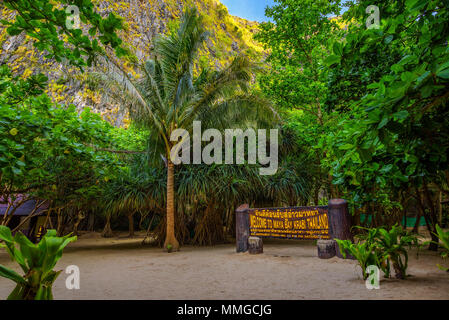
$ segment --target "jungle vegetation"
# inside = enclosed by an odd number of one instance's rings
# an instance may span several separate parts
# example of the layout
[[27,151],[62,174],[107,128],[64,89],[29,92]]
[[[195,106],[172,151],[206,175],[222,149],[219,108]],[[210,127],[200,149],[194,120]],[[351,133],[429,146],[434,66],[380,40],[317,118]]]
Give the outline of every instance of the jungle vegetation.
[[[5,1],[5,6],[16,13],[14,21],[2,21],[11,37],[25,33],[38,51],[74,67],[84,76],[91,89],[108,91],[110,100],[129,111],[130,127],[116,127],[87,108],[80,113],[71,103],[57,102],[48,95],[48,78],[36,71],[25,77],[4,64],[0,68],[0,202],[8,204],[8,214],[2,217],[1,224],[7,226],[19,203],[15,200],[20,193],[49,203],[49,221],[60,236],[83,229],[102,229],[105,237],[127,222],[131,237],[137,228],[151,231],[157,243],[167,250],[177,250],[182,244],[211,245],[224,242],[234,233],[234,211],[242,202],[254,207],[313,205],[326,204],[329,198],[343,198],[349,201],[354,225],[373,227],[405,225],[410,217],[417,218],[416,229],[422,216],[432,238],[430,249],[438,249],[439,226],[447,226],[447,206],[449,195],[449,84],[449,6],[446,0],[353,1],[311,0],[278,0],[265,13],[272,21],[260,24],[254,40],[264,47],[266,58],[252,56],[246,52],[236,52],[221,65],[213,66],[204,62],[203,50],[209,36],[201,10],[187,7],[181,17],[151,43],[150,58],[139,62],[131,46],[122,41],[120,32],[126,27],[121,18],[112,13],[105,17],[95,12],[95,1],[86,0],[66,1]],[[280,133],[279,168],[274,176],[260,176],[257,165],[174,165],[170,156],[170,134],[177,128],[191,129],[193,120],[201,120],[205,128],[278,128]],[[68,3],[82,6],[80,17],[88,32],[67,28],[65,7]],[[379,28],[367,28],[367,7],[371,5],[379,6],[381,14]],[[128,72],[118,60],[133,64],[133,72]],[[96,63],[109,67],[95,69]]]

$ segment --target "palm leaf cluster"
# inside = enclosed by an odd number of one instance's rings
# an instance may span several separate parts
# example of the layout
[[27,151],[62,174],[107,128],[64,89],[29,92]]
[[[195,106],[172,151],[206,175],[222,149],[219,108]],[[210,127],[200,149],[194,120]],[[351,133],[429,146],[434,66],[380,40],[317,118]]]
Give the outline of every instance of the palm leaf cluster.
[[[259,165],[186,165],[180,166],[175,175],[176,217],[178,223],[175,229],[177,238],[182,244],[211,245],[225,241],[227,235],[233,236],[235,223],[234,216],[235,209],[243,203],[247,203],[254,207],[287,206],[303,205],[307,203],[312,185],[308,182],[307,173],[304,168],[292,161],[285,161],[274,176],[259,176]],[[130,160],[129,168],[105,184],[103,194],[105,201],[105,211],[112,216],[133,215],[137,213],[141,215],[141,220],[154,221],[159,222],[154,232],[159,244],[163,244],[166,224],[165,217],[166,182],[167,170],[160,167],[149,167],[146,155],[136,156]]]

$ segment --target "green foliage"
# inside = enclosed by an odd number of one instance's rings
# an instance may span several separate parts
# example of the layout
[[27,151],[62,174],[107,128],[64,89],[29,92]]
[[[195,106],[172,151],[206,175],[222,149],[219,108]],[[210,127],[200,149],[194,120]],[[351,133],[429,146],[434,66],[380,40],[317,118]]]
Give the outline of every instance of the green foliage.
[[[394,224],[392,216],[405,213],[408,197],[415,196],[435,242],[437,213],[430,205],[433,192],[447,192],[449,172],[449,126],[449,89],[448,5],[444,0],[370,1],[347,1],[347,13],[335,20],[328,17],[339,14],[342,1],[278,0],[266,12],[272,22],[262,23],[257,38],[267,48],[269,66],[264,72],[253,62],[258,56],[256,50],[240,45],[241,53],[220,69],[202,53],[206,46],[217,43],[211,52],[229,61],[227,54],[232,36],[247,37],[241,24],[232,19],[220,4],[216,14],[232,24],[216,27],[213,14],[202,18],[196,10],[187,10],[182,18],[168,23],[168,33],[157,37],[149,60],[141,68],[140,79],[117,71],[100,84],[106,89],[118,88],[134,122],[129,130],[112,127],[88,110],[78,115],[73,106],[55,106],[44,92],[47,83],[43,75],[34,75],[24,81],[12,76],[6,66],[0,68],[0,200],[5,201],[21,191],[50,200],[55,207],[69,203],[77,209],[98,205],[108,212],[160,212],[166,201],[166,176],[161,155],[170,162],[171,133],[178,128],[190,130],[193,120],[201,120],[204,128],[225,128],[236,125],[255,127],[263,125],[282,128],[279,172],[271,177],[257,177],[256,166],[178,166],[175,189],[180,209],[199,225],[207,225],[205,207],[216,212],[213,223],[233,224],[228,214],[240,201],[284,205],[319,203],[330,197],[347,198],[358,211],[371,216],[373,225]],[[6,6],[17,13],[15,21],[9,24],[8,32],[12,35],[24,32],[35,40],[37,48],[55,58],[81,67],[93,61],[93,57],[113,47],[119,57],[125,52],[116,33],[123,29],[121,19],[113,15],[102,19],[95,11],[91,1],[41,1],[6,1]],[[390,262],[401,277],[405,277],[408,257],[403,249],[412,239],[395,227],[388,231],[375,230],[374,254],[389,275]],[[64,7],[70,3],[79,6],[82,23],[90,25],[89,36],[65,26],[67,15]],[[366,29],[367,5],[378,5],[381,12],[380,29]],[[363,243],[353,244],[352,249],[363,265],[373,260],[371,246]],[[117,155],[113,149],[150,150],[149,154],[129,158],[124,154]],[[262,94],[274,101],[276,110],[252,86],[255,75]],[[208,24],[214,25],[215,40],[206,42]],[[207,244],[211,238],[204,236],[192,242]],[[196,235],[210,228],[196,229]],[[282,119],[279,124],[276,111]]]
[[[50,208],[93,208],[103,190],[101,182],[113,176],[122,162],[114,153],[100,151],[104,148],[145,145],[136,133],[115,128],[95,114],[86,109],[79,115],[74,106],[66,108],[54,105],[44,92],[46,78],[40,75],[33,76],[26,80],[13,77],[6,66],[1,66],[0,72],[0,201],[12,204],[18,194],[25,193],[31,196],[49,201]],[[10,217],[4,215],[2,223],[7,223]],[[132,138],[136,138],[134,145],[128,142]]]
[[395,225],[388,230],[382,227],[376,228],[360,228],[367,232],[358,236],[358,240],[355,244],[348,240],[342,240],[336,239],[342,254],[345,258],[347,253],[353,256],[358,262],[362,270],[363,279],[367,278],[366,268],[370,265],[374,265],[380,268],[384,273],[386,278],[390,277],[390,267],[393,266],[396,278],[405,279],[407,275],[406,272],[408,265],[408,254],[406,248],[414,245],[418,245],[418,240],[416,236],[405,230],[400,226]]
[[439,240],[441,241],[441,244],[446,251],[447,252],[443,252],[443,258],[447,258],[449,253],[449,231],[445,232],[442,228],[437,225],[436,228]]
[[349,254],[354,257],[358,262],[362,270],[362,275],[364,280],[367,279],[368,275],[366,271],[367,267],[371,265],[380,266],[379,258],[375,251],[375,244],[371,243],[367,241],[365,242],[353,243],[349,240],[344,240],[336,239],[343,257],[346,258],[348,253]]
[[15,288],[8,297],[8,300],[53,300],[52,287],[54,282],[61,272],[52,270],[61,257],[64,248],[71,242],[76,241],[77,237],[70,237],[70,235],[63,237],[56,237],[56,230],[49,230],[38,244],[34,244],[20,232],[13,237],[9,228],[0,225],[0,239],[5,243],[0,245],[1,247],[5,248],[12,260],[18,263],[24,274],[23,276],[10,269],[0,265],[0,276],[4,277],[13,281],[17,284]]
[[103,189],[103,196],[102,201],[110,214],[116,214],[134,212],[140,212],[142,215],[149,211],[162,212],[165,201],[166,175],[161,168],[150,168],[145,162],[145,157],[137,158],[127,161],[127,166],[121,170],[109,181],[105,185]]
[[170,244],[167,245],[167,250],[169,253],[172,252],[173,246]]
[[[259,207],[267,206],[272,207],[287,205],[295,206],[306,204],[310,191],[310,187],[307,170],[294,158],[282,159],[277,174],[270,176],[259,176],[259,166],[255,165],[181,165],[177,167],[175,178],[175,192],[179,214],[179,230],[187,229],[184,234],[178,231],[177,237],[183,244],[210,245],[224,241],[223,226],[231,233],[234,229],[233,212],[241,203],[250,202]],[[167,179],[166,171],[162,166],[154,164],[150,165],[146,154],[132,156],[126,163],[126,166],[108,181],[103,184],[101,199],[104,203],[106,212],[115,216],[126,215],[133,212],[140,214],[143,219],[155,216],[155,221],[162,221],[165,215]],[[211,220],[206,233],[202,234],[201,226],[206,218]],[[206,213],[207,208],[214,210]]]
[[[136,81],[116,70],[107,77],[99,77],[108,88],[119,88],[128,99],[130,116],[138,126],[148,131],[151,147],[149,159],[157,168],[165,158],[168,169],[167,178],[174,177],[174,165],[180,165],[173,159],[172,148],[177,144],[170,139],[177,128],[192,131],[193,121],[201,120],[203,129],[212,127],[220,129],[227,128],[229,124],[242,123],[252,120],[256,125],[265,120],[272,121],[274,117],[269,103],[250,91],[250,83],[257,66],[244,55],[237,56],[223,69],[213,71],[203,64],[198,72],[194,72],[194,66],[198,64],[198,55],[208,36],[202,17],[195,8],[187,8],[181,18],[179,27],[166,35],[159,35],[155,42],[154,57],[141,66],[144,76]],[[174,220],[174,186],[167,182],[167,220]],[[166,243],[171,243],[176,251],[177,247],[174,237],[174,230],[170,230]],[[138,192],[131,192],[133,201],[137,199]],[[128,194],[121,186],[117,189],[122,194]],[[146,183],[139,178],[136,183]]]
[[340,1],[329,1],[325,0],[315,1],[311,0],[303,1],[277,0],[274,6],[266,9],[266,16],[274,21],[260,24],[261,31],[256,35],[256,39],[272,50],[268,60],[272,68],[270,73],[260,77],[261,85],[265,92],[280,106],[288,109],[293,108],[304,109],[308,112],[315,113],[316,116],[326,94],[327,70],[321,66],[328,54],[326,43],[338,35],[338,25],[326,16],[333,14],[338,14],[340,9]]
[[396,278],[405,279],[407,275],[406,272],[408,265],[408,254],[406,248],[418,244],[417,237],[406,231],[400,226],[395,225],[389,231],[383,228],[379,228],[375,239],[376,248],[381,256],[388,264],[391,262],[395,271]]
[[167,26],[170,33],[172,33],[176,32],[176,29],[177,31],[180,25],[180,20],[178,19],[174,19],[176,20],[172,20],[168,22],[168,26]]
[[[256,36],[270,51],[268,73],[259,76],[260,85],[265,94],[271,98],[282,111],[300,108],[301,112],[284,112],[284,118],[298,133],[303,153],[307,154],[317,193],[324,189],[329,197],[339,197],[349,199],[358,214],[370,215],[375,226],[386,224],[392,225],[402,217],[411,196],[419,200],[419,209],[425,218],[430,232],[435,232],[435,225],[438,221],[436,200],[431,200],[433,189],[447,193],[449,158],[448,132],[449,100],[447,71],[449,55],[448,43],[449,31],[447,24],[449,13],[446,1],[415,0],[405,1],[349,1],[344,5],[349,9],[339,17],[340,1],[311,1],[279,0],[265,12],[274,21],[261,24],[261,33]],[[367,29],[366,22],[368,15],[365,10],[371,4],[380,8],[381,24],[379,29]],[[329,18],[333,14],[338,18]]]
[[[115,32],[123,29],[122,20],[112,13],[106,18],[102,18],[94,9],[94,5],[91,0],[75,0],[71,1],[65,0],[56,1],[42,0],[6,0],[4,2],[7,8],[13,10],[17,13],[15,21],[11,22],[1,20],[2,24],[7,25],[9,35],[13,36],[24,32],[35,40],[34,45],[38,50],[49,52],[46,56],[60,62],[64,59],[70,63],[81,68],[86,65],[91,66],[96,54],[103,54],[106,47],[114,49],[117,56],[122,56],[128,52],[122,45],[122,41]],[[70,27],[73,20],[73,13],[67,11],[69,5],[74,5],[78,7],[80,21],[89,25],[89,36],[84,34],[81,29]],[[61,35],[67,36],[67,40],[62,39]]]
[[[445,232],[439,225],[436,225],[436,229],[437,233],[436,234],[441,242],[441,244],[444,249],[444,250],[441,254],[442,258],[444,258],[445,259],[449,257],[449,231]],[[438,266],[441,270],[449,272],[449,268],[445,268],[439,265]]]
[[260,32],[256,35],[256,39],[262,42],[266,48],[270,49],[268,60],[270,67],[269,71],[259,76],[260,86],[265,95],[272,99],[276,104],[278,108],[285,112],[284,118],[290,127],[296,131],[299,137],[298,142],[302,153],[307,157],[304,162],[309,164],[313,179],[313,202],[317,204],[320,189],[325,189],[331,194],[330,186],[329,173],[321,163],[325,157],[327,151],[319,146],[320,137],[329,135],[338,115],[325,114],[324,105],[328,92],[327,84],[329,70],[323,66],[329,54],[327,43],[342,36],[341,31],[335,21],[327,18],[331,15],[338,15],[341,8],[340,1],[302,1],[278,0],[273,7],[266,9],[266,16],[273,20],[260,25]]
[[[119,86],[128,98],[131,116],[136,123],[150,132],[154,136],[153,142],[162,146],[164,155],[169,159],[171,147],[175,144],[170,141],[171,134],[176,128],[191,129],[194,120],[201,120],[205,125],[220,114],[220,119],[214,123],[221,122],[227,113],[234,115],[239,110],[242,122],[247,119],[243,119],[242,110],[258,111],[259,119],[262,112],[273,118],[271,110],[266,102],[249,91],[250,80],[257,68],[248,58],[242,55],[235,57],[231,63],[221,70],[213,71],[202,63],[203,69],[193,72],[194,65],[199,61],[199,51],[203,46],[208,36],[208,32],[204,29],[203,18],[196,9],[191,8],[186,10],[180,21],[178,29],[173,30],[167,35],[159,35],[155,42],[155,56],[142,65],[142,72],[145,76],[137,81],[116,73],[108,74],[109,79],[100,78],[104,84],[110,88]],[[247,117],[251,117],[254,113],[249,112]],[[159,153],[156,158],[160,159]]]
[[[359,201],[373,201],[372,188],[375,187],[375,191],[388,190],[390,202],[395,190],[407,188],[409,184],[418,185],[433,180],[440,170],[445,170],[448,166],[447,147],[448,131],[447,122],[443,120],[448,112],[448,80],[445,76],[449,55],[447,40],[449,34],[445,22],[449,17],[449,12],[443,1],[407,1],[399,5],[378,3],[382,12],[382,24],[380,29],[365,29],[363,22],[366,17],[360,13],[361,9],[376,2],[363,1],[353,6],[345,15],[346,21],[357,19],[361,24],[351,24],[341,51],[341,63],[332,69],[334,74],[343,73],[345,77],[349,77],[349,71],[358,77],[363,72],[362,83],[357,83],[352,79],[346,82],[339,78],[340,87],[334,88],[341,92],[348,92],[353,98],[358,96],[353,105],[347,103],[346,107],[351,106],[351,118],[341,122],[338,135],[327,138],[329,145],[337,146],[329,156],[333,157],[334,183],[343,185],[352,191],[352,195]],[[334,99],[343,102],[337,94]],[[366,64],[359,64],[363,60]]]
[[227,8],[223,5],[221,3],[217,9],[217,14],[220,19],[224,19],[228,14],[228,12]]

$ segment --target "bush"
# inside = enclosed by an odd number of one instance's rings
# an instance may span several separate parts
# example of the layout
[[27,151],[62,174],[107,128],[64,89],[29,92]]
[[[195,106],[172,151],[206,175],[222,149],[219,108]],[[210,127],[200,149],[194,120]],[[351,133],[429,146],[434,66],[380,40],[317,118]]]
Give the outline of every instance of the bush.
[[408,265],[408,254],[406,248],[418,244],[418,240],[416,236],[404,230],[401,226],[395,225],[389,230],[381,227],[369,229],[358,227],[367,231],[367,233],[359,236],[359,240],[356,244],[348,240],[342,240],[336,239],[342,253],[345,258],[348,253],[354,257],[358,262],[362,269],[363,278],[367,279],[366,268],[370,265],[375,265],[384,272],[386,278],[390,278],[390,268],[392,264],[395,273],[395,277],[399,279],[405,279],[407,275],[406,272]]
[[387,263],[388,270],[391,262],[395,271],[396,278],[401,279],[405,279],[407,275],[406,272],[408,265],[408,254],[406,249],[407,245],[409,248],[413,245],[417,245],[418,241],[417,237],[406,231],[401,226],[395,225],[388,231],[383,228],[378,228],[378,232],[375,238],[376,245],[376,249],[378,252]]

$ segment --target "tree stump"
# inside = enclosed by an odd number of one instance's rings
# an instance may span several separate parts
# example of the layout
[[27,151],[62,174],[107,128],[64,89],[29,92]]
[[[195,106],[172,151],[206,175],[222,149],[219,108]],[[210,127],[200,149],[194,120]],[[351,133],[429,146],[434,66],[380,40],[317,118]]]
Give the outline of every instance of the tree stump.
[[335,256],[336,254],[336,244],[335,240],[318,240],[317,242],[318,256],[320,259],[329,259]]
[[263,242],[261,238],[257,237],[249,237],[248,240],[248,250],[250,254],[259,254],[263,253]]
[[[328,212],[330,234],[332,239],[349,240],[353,241],[353,237],[351,233],[351,222],[349,214],[348,205],[347,201],[342,199],[332,199],[329,201]],[[336,254],[339,258],[343,258],[337,243],[335,246]]]
[[248,249],[249,225],[249,217],[247,211],[249,208],[249,204],[244,204],[236,209],[236,252],[246,252]]

